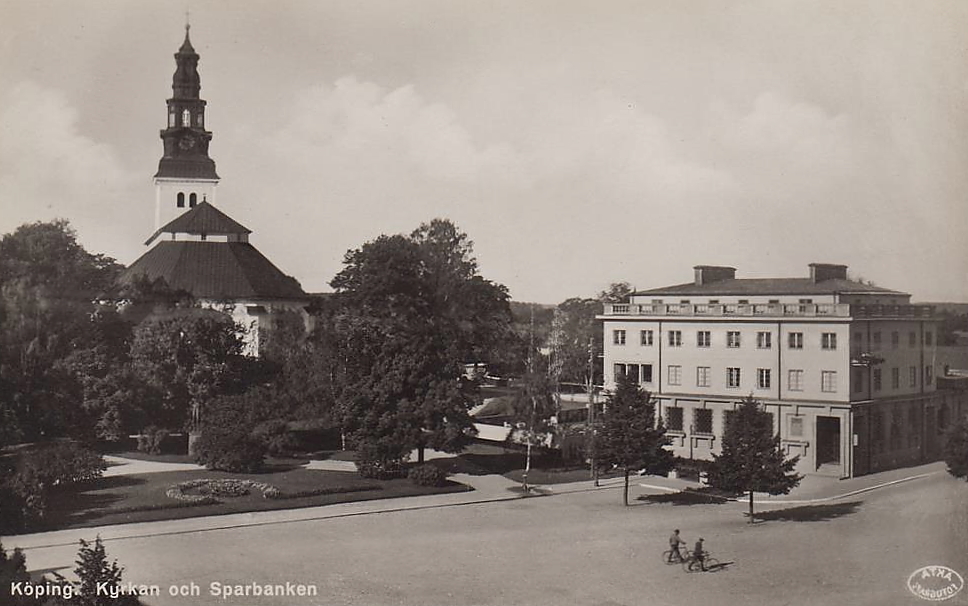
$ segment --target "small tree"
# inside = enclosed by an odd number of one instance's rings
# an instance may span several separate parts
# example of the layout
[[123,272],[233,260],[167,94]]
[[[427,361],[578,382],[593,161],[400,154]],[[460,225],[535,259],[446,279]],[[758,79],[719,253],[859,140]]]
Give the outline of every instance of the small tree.
[[552,393],[552,386],[546,375],[532,372],[526,375],[524,389],[517,393],[511,402],[512,428],[507,437],[508,442],[523,443],[527,445],[526,463],[523,479],[523,490],[528,491],[527,475],[530,471],[532,451],[533,447],[548,443],[553,436],[555,426],[550,422],[557,409]]
[[115,598],[103,591],[98,591],[98,586],[114,589],[121,589],[123,567],[119,566],[116,560],[109,563],[101,537],[97,536],[93,544],[81,539],[78,555],[77,566],[74,571],[78,578],[78,588],[76,602],[79,606],[128,606],[140,604],[137,597],[128,593]]
[[948,433],[944,449],[944,457],[948,467],[948,472],[954,476],[959,478],[963,477],[968,481],[968,418],[963,418],[960,422],[951,427]]
[[31,577],[27,572],[25,561],[25,557],[19,548],[15,548],[12,554],[8,554],[0,543],[0,603],[12,606],[32,606],[40,603],[37,599],[26,596],[14,596],[12,590],[15,583],[29,583]]
[[629,478],[631,471],[642,469],[649,473],[665,473],[673,467],[672,453],[664,448],[669,443],[664,425],[656,420],[654,401],[650,394],[624,376],[618,376],[616,390],[608,396],[601,429],[598,435],[597,449],[598,463],[602,466],[616,466],[623,470],[624,476],[623,504],[628,506]]
[[721,455],[715,455],[709,476],[710,484],[715,487],[731,491],[749,492],[749,522],[754,523],[754,492],[766,492],[773,495],[786,494],[799,484],[802,476],[793,471],[799,457],[787,459],[780,446],[779,436],[773,433],[772,416],[762,408],[759,402],[750,395],[742,400],[725,428]]

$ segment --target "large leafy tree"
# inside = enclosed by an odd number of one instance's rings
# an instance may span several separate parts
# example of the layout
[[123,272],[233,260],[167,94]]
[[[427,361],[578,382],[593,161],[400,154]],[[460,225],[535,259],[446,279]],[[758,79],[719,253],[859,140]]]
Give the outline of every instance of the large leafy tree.
[[755,398],[748,396],[741,401],[726,426],[723,438],[721,454],[715,456],[709,475],[709,481],[712,486],[730,491],[749,492],[749,522],[754,523],[754,492],[764,492],[774,495],[788,493],[799,484],[802,476],[793,471],[800,457],[787,458],[781,448],[779,436],[773,433],[772,415],[766,412]]
[[968,418],[962,418],[959,422],[951,427],[948,431],[944,448],[944,458],[947,464],[948,470],[952,475],[959,478],[963,477],[968,481]]
[[407,235],[382,236],[346,254],[342,271],[331,281],[338,301],[332,324],[346,347],[335,356],[345,426],[362,450],[372,451],[371,446],[378,445],[378,456],[388,461],[404,456],[411,449],[429,447],[457,453],[466,443],[473,424],[467,411],[476,400],[473,388],[461,379],[464,362],[488,361],[510,336],[510,314],[506,288],[480,277],[470,240],[449,221],[436,219]]
[[644,470],[648,473],[665,473],[673,467],[673,455],[664,447],[671,443],[666,436],[666,430],[661,421],[657,422],[654,401],[650,394],[624,376],[617,379],[616,389],[608,396],[597,443],[598,464],[605,467],[616,466],[622,470],[624,475],[623,504],[628,506],[629,478],[632,471]]
[[216,311],[197,309],[187,309],[146,320],[135,329],[130,352],[134,372],[155,395],[157,399],[146,413],[147,422],[172,429],[180,429],[193,426],[199,421],[205,404],[217,395],[237,393],[244,387],[245,362],[240,327],[229,317]]
[[523,478],[523,489],[528,492],[527,477],[531,467],[532,448],[549,445],[554,438],[555,426],[552,422],[552,417],[557,413],[557,406],[552,394],[554,388],[547,374],[532,371],[525,375],[522,389],[518,391],[510,401],[510,417],[513,425],[507,437],[508,441],[515,443],[524,443],[527,448],[526,463]]
[[68,433],[83,425],[78,416],[81,411],[74,403],[70,376],[58,367],[58,362],[77,349],[84,348],[93,338],[94,324],[91,319],[96,307],[95,300],[110,289],[120,268],[113,259],[88,252],[79,244],[75,233],[65,220],[27,224],[0,238],[0,428],[0,443]]

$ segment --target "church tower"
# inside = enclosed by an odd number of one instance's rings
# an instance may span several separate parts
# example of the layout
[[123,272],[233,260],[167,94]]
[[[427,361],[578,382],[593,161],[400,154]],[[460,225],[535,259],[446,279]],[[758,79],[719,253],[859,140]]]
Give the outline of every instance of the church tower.
[[183,213],[204,201],[214,203],[216,186],[219,179],[215,169],[215,162],[207,155],[212,133],[206,130],[204,117],[206,102],[200,98],[200,79],[197,69],[199,58],[189,39],[190,25],[186,24],[186,32],[184,42],[175,55],[176,67],[172,83],[173,96],[167,100],[167,128],[159,132],[165,148],[154,180],[156,192],[155,229],[159,229]]

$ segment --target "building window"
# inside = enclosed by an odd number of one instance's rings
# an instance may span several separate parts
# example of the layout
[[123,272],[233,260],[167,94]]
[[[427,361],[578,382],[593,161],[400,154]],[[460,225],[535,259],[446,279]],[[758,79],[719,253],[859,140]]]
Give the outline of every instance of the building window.
[[909,387],[917,387],[917,366],[910,366],[909,371]]
[[874,368],[873,371],[873,387],[874,391],[880,391],[882,388],[882,373],[880,368]]
[[196,206],[197,200],[197,194],[192,192],[189,196],[189,206],[193,208]]
[[169,112],[168,126],[171,127],[175,127],[176,123],[176,115],[174,111]]
[[900,389],[900,369],[897,367],[892,367],[891,372],[891,379],[892,389]]
[[189,109],[184,109],[182,113],[182,127],[191,127],[190,113]]
[[614,379],[617,383],[621,377],[625,376],[627,371],[627,365],[622,363],[615,363],[614,366]]
[[899,347],[899,343],[900,339],[898,330],[891,333],[891,345],[893,349],[897,349]]
[[694,433],[703,434],[713,434],[712,421],[712,409],[696,409],[693,411],[694,415]]
[[803,391],[803,376],[804,370],[788,370],[788,389],[791,391]]
[[771,349],[771,339],[772,335],[770,331],[757,332],[757,347],[760,349]]
[[681,385],[681,365],[668,365],[668,384],[671,386],[676,386]]
[[837,392],[837,375],[836,371],[821,371],[821,391],[829,393]]
[[710,367],[697,367],[697,381],[696,383],[697,387],[710,387]]
[[926,331],[924,334],[924,342],[925,346],[932,346],[933,342],[933,333],[930,331]]
[[789,349],[803,349],[803,332],[791,332],[788,336]]
[[732,348],[736,348],[740,347],[740,331],[727,331],[727,347]]
[[837,337],[836,333],[822,333],[822,350],[836,350],[837,346]]
[[666,421],[667,429],[681,432],[683,429],[683,409],[678,407],[671,407],[666,409]]
[[739,388],[741,384],[741,369],[737,367],[727,367],[727,388]]
[[681,331],[677,330],[669,330],[668,333],[668,342],[670,347],[677,347],[681,346],[682,342],[682,338]]
[[626,330],[613,330],[613,344],[618,345],[625,345],[626,341]]
[[881,350],[881,331],[877,331],[872,334],[872,350]]
[[804,417],[797,415],[789,415],[789,436],[795,438],[802,438],[804,434]]
[[917,339],[916,333],[914,331],[910,331],[912,332],[909,332],[909,347],[913,348],[916,347]]
[[856,346],[859,347],[863,347],[864,340],[864,336],[862,332],[855,332],[854,335],[854,341],[856,342]]
[[855,368],[853,371],[853,390],[855,393],[863,391],[863,373],[861,369]]
[[653,383],[653,366],[650,364],[643,364],[639,367],[641,368],[642,382],[645,383]]
[[185,195],[183,192],[179,192],[176,197],[177,201],[176,203],[178,208],[184,208],[185,206]]
[[933,382],[933,366],[928,364],[925,368],[925,385],[931,385]]
[[760,389],[769,389],[771,386],[771,369],[758,368],[757,371],[757,387]]
[[640,344],[643,346],[652,346],[654,341],[653,340],[653,330],[640,330]]
[[196,118],[196,123],[198,127],[202,127],[204,126],[203,119],[203,114],[199,113]]
[[710,331],[697,331],[697,347],[709,347],[711,342],[711,335]]

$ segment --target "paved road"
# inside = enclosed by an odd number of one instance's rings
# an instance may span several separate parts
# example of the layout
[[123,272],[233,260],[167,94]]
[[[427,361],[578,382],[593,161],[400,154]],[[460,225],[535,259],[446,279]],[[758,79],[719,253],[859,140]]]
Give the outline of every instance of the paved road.
[[[620,490],[611,488],[538,498],[327,519],[282,522],[248,527],[108,541],[108,553],[127,567],[126,580],[159,585],[165,593],[170,584],[197,583],[203,590],[198,598],[147,598],[150,606],[211,604],[256,605],[544,605],[581,604],[597,605],[826,604],[924,604],[905,590],[907,575],[923,565],[944,564],[968,574],[968,484],[938,472],[927,477],[831,503],[790,508],[753,527],[745,523],[742,504],[704,505],[641,504],[622,508]],[[658,558],[672,527],[679,527],[689,541],[702,534],[716,557],[734,563],[720,573],[687,575],[677,566],[665,566]],[[246,598],[222,599],[208,595],[209,583],[278,583],[286,581],[316,585],[318,597]],[[28,563],[32,569],[70,564],[71,548],[28,550]],[[968,591],[947,604],[968,603]]]

